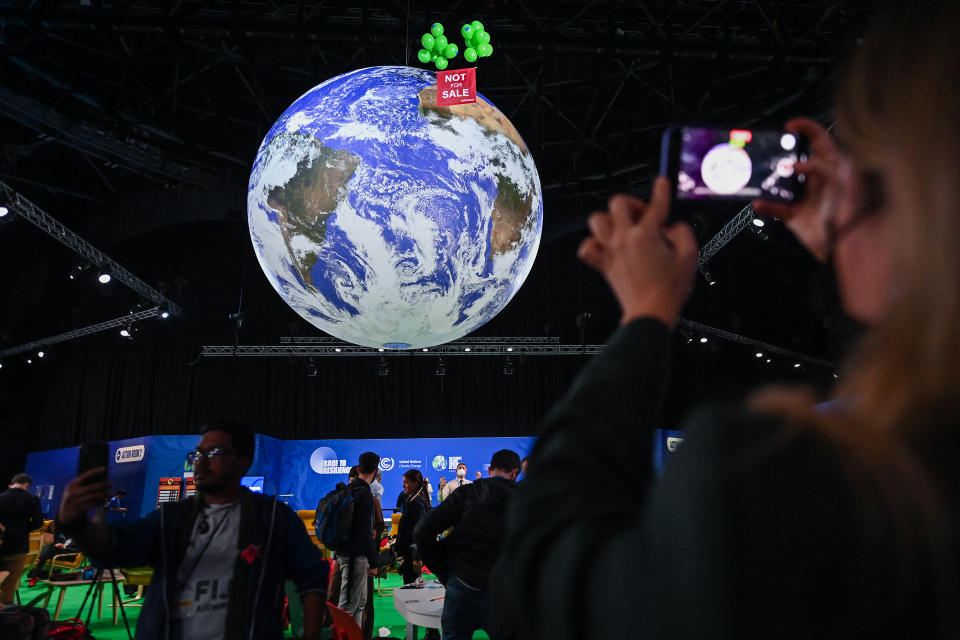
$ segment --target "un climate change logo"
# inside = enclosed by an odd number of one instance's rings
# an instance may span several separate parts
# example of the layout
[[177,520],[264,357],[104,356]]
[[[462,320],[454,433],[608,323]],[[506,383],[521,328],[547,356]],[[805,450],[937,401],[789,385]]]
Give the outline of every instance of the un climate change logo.
[[395,464],[395,460],[389,457],[385,457],[380,459],[379,466],[380,470],[385,472],[389,471],[393,469]]
[[443,471],[446,467],[446,457],[441,455],[437,455],[432,461],[432,467],[437,471]]

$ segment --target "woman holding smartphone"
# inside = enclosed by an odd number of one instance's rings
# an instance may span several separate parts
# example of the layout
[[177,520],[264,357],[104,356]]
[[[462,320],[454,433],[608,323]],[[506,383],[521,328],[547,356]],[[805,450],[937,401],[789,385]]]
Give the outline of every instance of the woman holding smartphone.
[[[611,199],[608,211],[593,214],[579,256],[604,274],[623,311],[621,326],[548,417],[530,462],[533,472],[517,489],[495,585],[524,638],[581,638],[641,637],[659,638],[834,637],[907,638],[960,636],[960,250],[960,57],[960,4],[916,2],[881,13],[855,54],[836,102],[837,141],[811,119],[792,120],[786,128],[809,137],[814,157],[797,169],[808,176],[805,197],[790,206],[756,202],[756,211],[782,219],[815,256],[832,264],[845,310],[868,327],[864,339],[845,366],[829,407],[803,389],[762,390],[742,406],[702,409],[686,422],[687,439],[656,484],[647,463],[669,367],[670,336],[692,284],[698,254],[694,236],[686,224],[667,225],[670,185],[660,178],[648,203],[622,195]],[[648,477],[632,494],[598,492],[570,470],[638,468]],[[642,513],[629,527],[622,522],[625,497]]]

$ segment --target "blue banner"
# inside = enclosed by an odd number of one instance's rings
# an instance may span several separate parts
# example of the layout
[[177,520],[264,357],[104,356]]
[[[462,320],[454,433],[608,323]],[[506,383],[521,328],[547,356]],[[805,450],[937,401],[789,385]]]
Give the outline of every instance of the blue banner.
[[[468,468],[467,480],[475,480],[477,470],[485,477],[492,454],[501,449],[512,449],[522,458],[530,453],[535,439],[530,437],[446,438],[354,440],[281,440],[258,433],[256,455],[247,476],[263,476],[263,493],[284,495],[284,499],[293,509],[314,509],[318,501],[340,481],[346,481],[349,468],[356,464],[361,453],[371,450],[380,456],[384,490],[383,507],[392,510],[402,489],[402,473],[408,469],[417,469],[432,482],[434,504],[438,499],[438,483],[441,477],[452,481],[458,462],[464,462]],[[193,468],[186,460],[186,454],[195,448],[200,439],[199,435],[143,437],[110,442],[109,478],[114,487],[128,491],[120,502],[127,510],[125,517],[132,518],[144,515],[155,509],[159,479],[192,477]],[[79,447],[29,453],[26,470],[34,479],[34,487],[43,492],[42,503],[45,513],[52,518],[61,499],[64,486],[76,475]]]
[[682,443],[685,437],[685,432],[677,430],[663,429],[658,429],[654,431],[653,458],[653,467],[656,475],[660,475],[663,471],[669,459],[678,449]]
[[402,490],[402,474],[409,469],[417,469],[429,480],[433,489],[432,502],[438,502],[438,484],[442,476],[448,481],[455,479],[457,463],[464,462],[467,466],[467,480],[475,480],[477,470],[485,478],[492,454],[501,449],[512,449],[522,458],[529,454],[535,441],[534,437],[480,437],[476,438],[446,438],[288,441],[284,442],[283,465],[285,471],[279,494],[293,494],[288,503],[295,509],[314,509],[319,499],[335,488],[336,482],[346,482],[349,468],[356,464],[361,453],[371,451],[380,455],[384,494],[381,502],[384,509],[393,509]]

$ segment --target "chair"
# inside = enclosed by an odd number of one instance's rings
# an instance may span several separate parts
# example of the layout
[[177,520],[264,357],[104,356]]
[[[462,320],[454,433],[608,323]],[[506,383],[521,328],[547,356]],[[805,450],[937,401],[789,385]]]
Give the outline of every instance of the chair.
[[125,568],[121,570],[125,578],[125,584],[137,586],[137,591],[135,597],[121,601],[126,606],[142,606],[142,604],[129,604],[138,600],[143,597],[144,587],[150,584],[154,571],[153,567],[138,567],[134,568]]
[[316,535],[315,530],[314,523],[316,519],[316,510],[298,510],[297,514],[304,526],[310,539],[317,547],[321,549],[324,558],[328,558],[332,557],[332,552],[325,547],[319,540]]
[[55,568],[70,571],[79,569],[85,563],[85,557],[83,553],[79,552],[72,552],[54,555],[49,564],[49,568],[47,576],[48,580],[52,578],[53,572]]
[[333,640],[362,640],[363,637],[362,630],[353,617],[346,612],[329,602],[326,602],[332,621],[331,628]]
[[393,513],[391,517],[391,527],[388,535],[392,537],[398,535],[399,523],[403,513]]

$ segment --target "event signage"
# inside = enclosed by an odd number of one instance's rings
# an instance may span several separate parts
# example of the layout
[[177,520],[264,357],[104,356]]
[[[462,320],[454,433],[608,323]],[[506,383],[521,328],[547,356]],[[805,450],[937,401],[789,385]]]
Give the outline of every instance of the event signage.
[[472,67],[463,69],[437,72],[437,94],[436,105],[441,106],[449,106],[476,103],[476,69]]
[[145,446],[141,444],[142,445],[122,447],[118,448],[115,453],[115,461],[117,464],[134,462],[141,462],[144,458],[145,450]]

